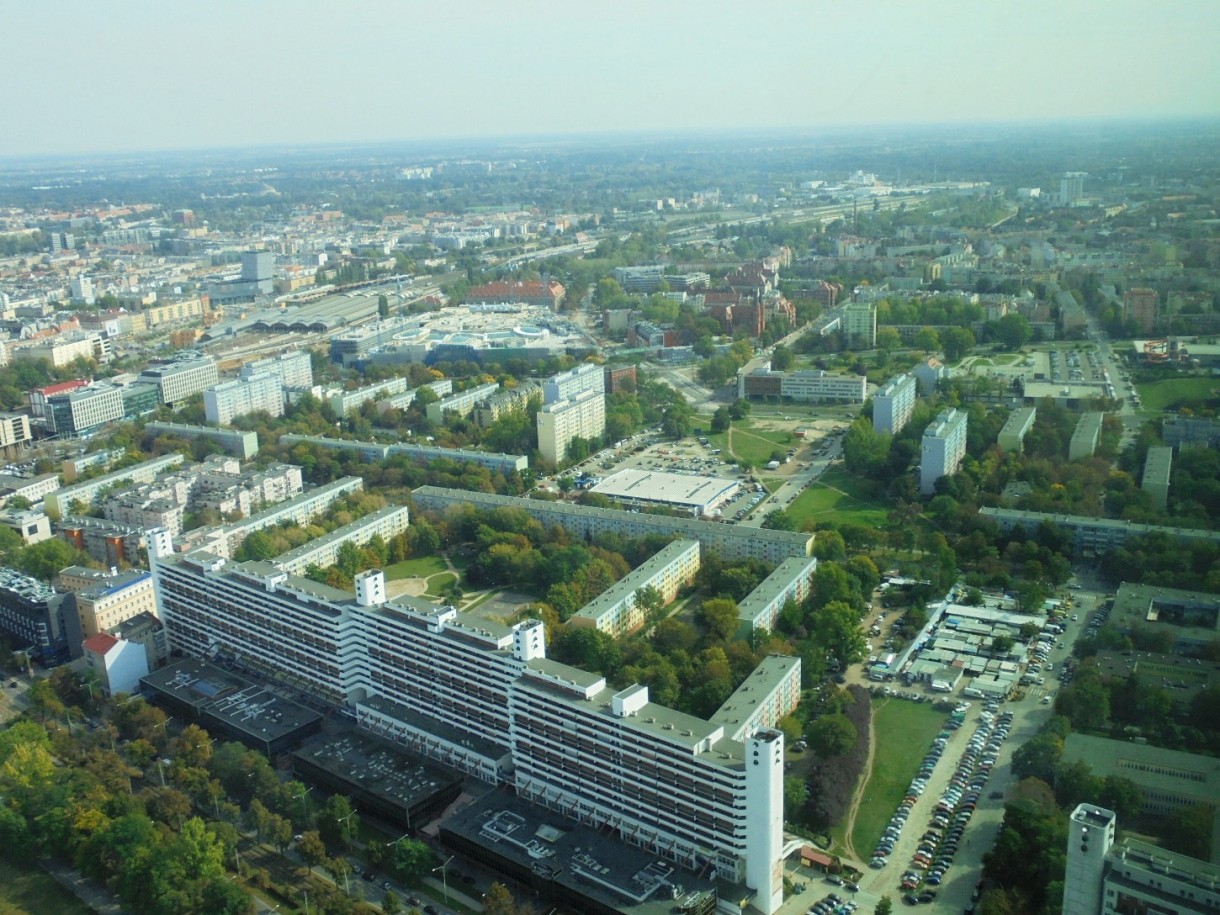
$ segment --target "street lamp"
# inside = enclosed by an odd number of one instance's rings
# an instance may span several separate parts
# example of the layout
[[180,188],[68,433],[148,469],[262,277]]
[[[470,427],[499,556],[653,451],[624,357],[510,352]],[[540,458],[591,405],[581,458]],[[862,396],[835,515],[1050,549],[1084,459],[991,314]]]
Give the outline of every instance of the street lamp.
[[351,839],[349,822],[351,817],[355,815],[357,811],[353,809],[346,817],[338,818],[338,822],[344,823],[348,847],[350,848],[352,844]]
[[303,827],[308,826],[307,811],[307,805],[306,798],[308,794],[312,789],[311,787],[306,787],[300,794],[293,796],[293,800],[299,799],[302,800],[302,821]]
[[163,788],[166,788],[166,782],[164,774],[164,766],[172,763],[172,760],[162,758],[157,760],[159,776]]
[[308,893],[306,889],[303,888],[301,891],[304,898],[306,913],[306,915],[309,915],[310,910],[309,905]]
[[446,905],[450,904],[447,891],[447,873],[446,869],[448,864],[456,857],[451,855],[443,864],[436,868],[433,868],[431,872],[434,873],[438,870],[440,870],[442,874],[443,885]]

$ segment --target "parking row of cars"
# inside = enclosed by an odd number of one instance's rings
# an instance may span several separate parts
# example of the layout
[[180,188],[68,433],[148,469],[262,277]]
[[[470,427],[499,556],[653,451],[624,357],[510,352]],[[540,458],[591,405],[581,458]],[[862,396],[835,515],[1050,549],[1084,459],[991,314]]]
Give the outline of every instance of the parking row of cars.
[[[991,702],[980,714],[979,722],[960,758],[947,787],[940,797],[907,871],[902,876],[899,887],[906,892],[902,899],[908,904],[930,903],[936,898],[938,887],[952,864],[967,825],[976,808],[1004,740],[1009,734],[1013,717],[1011,712],[1000,713],[997,704]],[[948,740],[943,731],[940,739]]]
[[851,915],[858,907],[858,903],[854,900],[845,900],[838,895],[832,892],[816,903],[807,910],[806,915]]
[[888,864],[889,856],[898,840],[902,830],[913,807],[925,789],[938,761],[942,755],[953,730],[956,726],[951,718],[931,746],[923,759],[919,770],[873,851],[869,866],[879,870]]

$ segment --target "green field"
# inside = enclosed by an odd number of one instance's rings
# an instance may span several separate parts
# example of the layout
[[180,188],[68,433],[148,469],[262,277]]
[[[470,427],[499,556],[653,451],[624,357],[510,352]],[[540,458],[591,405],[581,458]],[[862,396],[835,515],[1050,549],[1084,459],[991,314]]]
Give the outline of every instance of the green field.
[[457,576],[450,572],[444,572],[437,575],[429,580],[426,596],[440,598],[444,589],[457,582]]
[[[863,858],[868,856],[876,844],[914,777],[919,770],[922,758],[947,719],[947,714],[929,705],[898,699],[880,698],[873,702],[874,732],[878,737],[874,753],[872,774],[864,789],[864,796],[856,818],[851,840],[856,852]],[[965,743],[959,729],[950,743],[950,752],[954,743]],[[949,765],[943,758],[939,765]]]
[[797,445],[798,441],[791,431],[776,431],[755,429],[749,420],[733,422],[732,435],[732,445],[730,449],[728,432],[716,433],[708,437],[726,454],[730,454],[739,461],[745,461],[757,466],[765,466],[776,449],[782,453]]
[[1220,407],[1220,381],[1210,377],[1180,377],[1136,385],[1141,399],[1142,408],[1147,411],[1157,411],[1176,410],[1183,406],[1197,409],[1201,407]]
[[882,527],[888,519],[888,509],[884,502],[875,500],[863,490],[858,481],[842,470],[830,470],[803,492],[787,507],[786,512],[800,524],[809,519],[820,522],[833,520]]
[[389,566],[384,569],[386,579],[391,581],[414,577],[425,577],[442,572],[447,571],[447,566],[442,558],[434,556],[426,556],[402,561]]
[[0,859],[0,915],[41,915],[46,912],[58,915],[88,915],[92,911],[35,865],[30,865],[28,870]]

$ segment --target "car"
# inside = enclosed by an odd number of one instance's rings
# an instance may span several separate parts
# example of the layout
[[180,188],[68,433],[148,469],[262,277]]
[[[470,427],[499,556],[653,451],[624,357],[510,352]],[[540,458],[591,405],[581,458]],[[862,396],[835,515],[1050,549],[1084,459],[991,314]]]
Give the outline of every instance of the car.
[[373,881],[376,875],[371,871],[364,871],[361,875],[364,880],[369,881]]
[[936,898],[937,894],[935,891],[927,890],[918,895],[918,901],[921,903],[930,903]]
[[918,904],[918,898],[914,894],[907,892],[903,897],[903,901],[905,904],[913,906]]
[[384,880],[381,885],[383,889],[389,890],[393,887],[390,880]]
[[888,863],[888,859],[883,856],[872,857],[869,863],[870,868],[877,869],[883,869]]
[[825,881],[833,885],[839,886],[843,885],[843,880],[839,877],[833,874],[829,874],[825,877]]

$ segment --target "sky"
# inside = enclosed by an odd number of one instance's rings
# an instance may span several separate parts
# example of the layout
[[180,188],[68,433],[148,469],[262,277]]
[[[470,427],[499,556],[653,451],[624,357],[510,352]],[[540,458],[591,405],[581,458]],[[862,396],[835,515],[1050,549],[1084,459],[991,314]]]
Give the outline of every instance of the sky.
[[346,0],[55,0],[5,0],[0,15],[5,40],[6,88],[0,95],[0,157],[226,147],[648,131],[767,130],[891,124],[1220,117],[1220,0],[596,0]]

